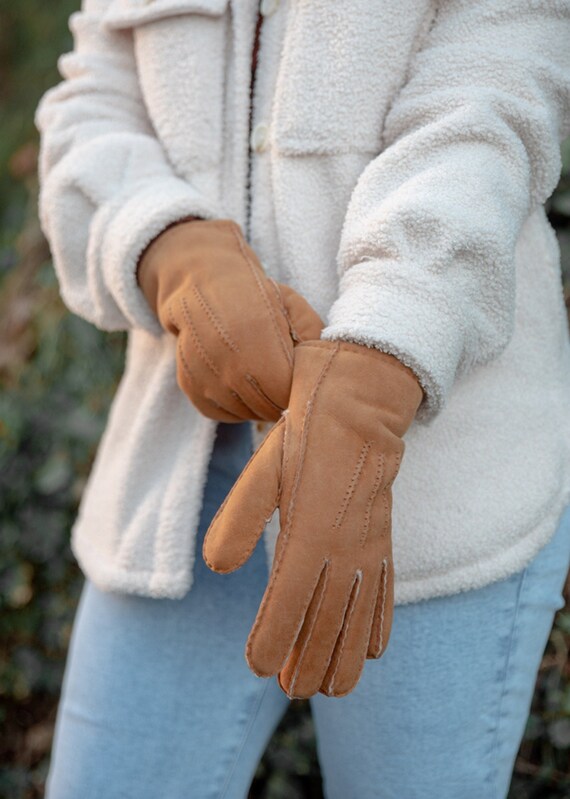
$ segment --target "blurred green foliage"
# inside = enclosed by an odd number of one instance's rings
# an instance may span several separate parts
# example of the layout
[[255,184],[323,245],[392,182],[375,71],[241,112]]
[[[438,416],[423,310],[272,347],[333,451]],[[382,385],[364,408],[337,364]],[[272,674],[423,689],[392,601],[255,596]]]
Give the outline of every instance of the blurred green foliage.
[[[0,763],[0,799],[35,799],[42,796],[58,695],[73,615],[83,579],[69,550],[69,532],[123,364],[125,336],[105,334],[67,312],[60,301],[48,249],[37,222],[37,139],[32,116],[42,92],[57,81],[56,59],[72,45],[66,22],[79,0],[20,0],[16,3],[0,2],[0,275]],[[539,675],[532,711],[513,780],[511,799],[570,797],[568,759],[570,751],[570,608],[559,612]],[[318,799],[322,795],[312,726],[306,704],[295,702],[272,740],[252,785],[251,799]],[[570,145],[565,145],[565,173],[548,211],[561,240],[564,275],[570,275]]]

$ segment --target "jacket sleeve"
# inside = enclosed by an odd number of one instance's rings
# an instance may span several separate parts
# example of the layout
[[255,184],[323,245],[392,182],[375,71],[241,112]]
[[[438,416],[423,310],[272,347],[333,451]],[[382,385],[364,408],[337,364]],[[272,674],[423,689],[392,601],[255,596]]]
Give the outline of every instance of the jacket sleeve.
[[149,120],[138,83],[131,33],[107,30],[101,22],[110,0],[84,0],[82,10],[69,18],[74,40],[74,50],[60,59],[59,66],[63,81],[44,95],[36,113],[36,122],[41,134],[40,159],[40,220],[51,247],[63,299],[71,310],[105,330],[114,330],[141,327],[159,335],[161,328],[135,281],[138,258],[148,243],[170,223],[189,215],[213,218],[223,215],[214,202],[200,195],[191,184],[177,176],[168,161]]
[[561,171],[560,142],[570,131],[570,3],[566,0],[441,0],[428,33],[411,63],[405,84],[395,99],[386,120],[383,152],[370,162],[358,180],[346,213],[339,250],[340,290],[322,337],[344,339],[375,346],[396,356],[414,370],[427,392],[421,415],[427,420],[442,408],[456,377],[498,356],[508,344],[514,328],[515,273],[514,248],[524,221],[554,190]]

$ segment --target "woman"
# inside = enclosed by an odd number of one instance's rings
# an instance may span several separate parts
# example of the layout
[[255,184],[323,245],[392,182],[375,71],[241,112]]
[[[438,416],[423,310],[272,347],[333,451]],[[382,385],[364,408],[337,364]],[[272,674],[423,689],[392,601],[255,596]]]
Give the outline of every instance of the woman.
[[[244,797],[263,748],[291,697],[310,697],[327,797],[505,797],[539,662],[561,594],[570,555],[570,390],[570,354],[556,240],[542,208],[560,177],[559,143],[570,131],[569,5],[565,2],[410,0],[400,4],[312,0],[173,0],[87,0],[71,21],[76,48],[60,61],[64,81],[44,97],[37,116],[42,135],[41,214],[65,300],[71,309],[105,330],[129,330],[127,365],[73,533],[73,549],[87,577],[68,662],[48,790],[49,797]],[[256,543],[266,525],[267,558]],[[251,461],[250,424],[253,420],[256,451]]]

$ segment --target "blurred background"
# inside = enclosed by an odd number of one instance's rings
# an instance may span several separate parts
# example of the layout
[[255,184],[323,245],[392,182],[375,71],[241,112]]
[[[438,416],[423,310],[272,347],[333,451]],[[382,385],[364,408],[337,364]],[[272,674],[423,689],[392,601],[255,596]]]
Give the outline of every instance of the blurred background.
[[[61,303],[47,245],[39,228],[37,216],[37,135],[33,122],[34,109],[44,90],[58,81],[56,58],[72,46],[66,21],[80,0],[0,0],[0,799],[33,799],[42,798],[65,655],[82,578],[68,547],[69,531],[123,365],[125,338],[123,334],[105,334],[67,312]],[[558,614],[537,681],[532,711],[517,761],[509,799],[570,798],[570,604]],[[318,799],[322,796],[311,722],[306,703],[294,701],[260,765],[250,796],[256,799]],[[570,303],[570,144],[564,146],[565,173],[547,211],[561,244],[567,307]]]

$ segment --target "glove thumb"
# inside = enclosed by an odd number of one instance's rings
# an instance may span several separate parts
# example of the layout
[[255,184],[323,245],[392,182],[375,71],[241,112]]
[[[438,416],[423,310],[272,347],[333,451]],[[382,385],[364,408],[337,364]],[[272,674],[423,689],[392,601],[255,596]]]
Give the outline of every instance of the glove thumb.
[[214,517],[205,536],[203,547],[203,557],[209,568],[218,573],[228,573],[240,568],[251,555],[268,521],[278,505],[281,479],[281,469],[285,427],[285,417],[281,417],[252,456]]

